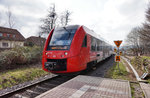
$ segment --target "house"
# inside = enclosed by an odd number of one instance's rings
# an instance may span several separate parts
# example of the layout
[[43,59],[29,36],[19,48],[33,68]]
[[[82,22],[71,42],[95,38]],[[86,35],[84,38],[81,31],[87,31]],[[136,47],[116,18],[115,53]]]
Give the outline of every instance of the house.
[[46,39],[41,37],[32,36],[27,38],[25,43],[26,43],[27,46],[37,45],[38,46],[44,46]]
[[0,27],[0,50],[8,49],[13,48],[17,46],[24,46],[24,43],[25,39],[22,35],[18,30],[4,27]]

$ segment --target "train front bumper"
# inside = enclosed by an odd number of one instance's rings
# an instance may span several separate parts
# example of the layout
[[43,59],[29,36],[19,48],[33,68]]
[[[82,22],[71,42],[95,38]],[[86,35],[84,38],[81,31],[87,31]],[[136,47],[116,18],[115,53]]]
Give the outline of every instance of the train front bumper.
[[45,69],[50,72],[55,73],[69,73],[76,72],[86,69],[86,64],[82,64],[82,62],[80,58],[78,57],[80,56],[73,56],[75,57],[70,57],[66,59],[47,59],[47,62],[44,63],[44,69]]

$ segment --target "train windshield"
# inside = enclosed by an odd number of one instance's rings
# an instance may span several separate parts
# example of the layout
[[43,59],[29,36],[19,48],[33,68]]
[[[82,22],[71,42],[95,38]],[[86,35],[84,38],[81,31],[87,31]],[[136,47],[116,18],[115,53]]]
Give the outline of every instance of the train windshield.
[[71,44],[73,38],[76,31],[76,29],[68,29],[64,27],[62,28],[64,29],[57,29],[59,30],[55,29],[52,35],[52,37],[49,44],[49,49],[51,50],[55,50],[66,49],[64,50],[68,49]]

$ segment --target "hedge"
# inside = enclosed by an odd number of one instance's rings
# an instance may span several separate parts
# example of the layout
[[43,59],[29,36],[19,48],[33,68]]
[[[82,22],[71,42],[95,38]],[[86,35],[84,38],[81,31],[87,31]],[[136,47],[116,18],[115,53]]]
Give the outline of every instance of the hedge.
[[41,61],[42,54],[42,50],[41,47],[36,46],[32,47],[29,47],[25,46],[23,47],[18,47],[8,50],[7,50],[0,52],[0,66],[1,70],[3,68],[7,68],[5,69],[9,68],[18,67],[16,66],[20,67],[22,65],[28,64],[39,63],[37,62]]

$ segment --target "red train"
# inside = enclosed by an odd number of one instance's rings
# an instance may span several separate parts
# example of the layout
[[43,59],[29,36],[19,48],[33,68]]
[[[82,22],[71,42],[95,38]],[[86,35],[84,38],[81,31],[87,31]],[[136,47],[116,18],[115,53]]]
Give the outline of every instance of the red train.
[[101,61],[107,58],[111,55],[111,46],[108,44],[95,33],[91,30],[87,28],[84,26],[74,25],[70,25],[72,26],[61,27],[53,29],[50,33],[46,41],[45,46],[43,51],[42,66],[43,70],[54,73],[70,73],[79,72],[85,69],[94,65],[100,61]]

